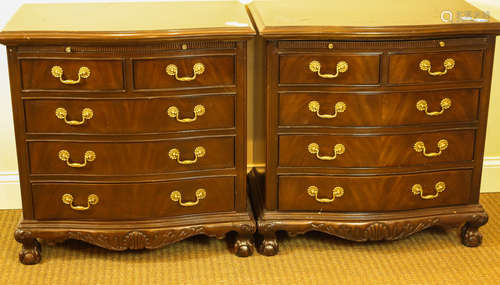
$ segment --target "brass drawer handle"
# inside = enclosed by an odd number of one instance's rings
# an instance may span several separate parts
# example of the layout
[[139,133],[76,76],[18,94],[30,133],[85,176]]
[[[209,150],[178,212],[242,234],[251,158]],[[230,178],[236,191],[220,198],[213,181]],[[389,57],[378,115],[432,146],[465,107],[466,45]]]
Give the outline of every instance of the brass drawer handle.
[[171,76],[175,76],[176,80],[181,81],[191,81],[195,79],[197,75],[199,75],[203,74],[205,70],[205,66],[201,63],[197,63],[193,65],[193,69],[194,75],[191,77],[179,77],[178,74],[178,67],[174,64],[169,64],[166,68],[166,73]]
[[311,154],[315,154],[318,159],[323,160],[332,160],[336,159],[337,155],[340,155],[344,153],[345,151],[345,146],[342,144],[336,144],[334,147],[334,156],[320,156],[319,153],[319,145],[316,143],[310,143],[308,146],[308,150]]
[[187,164],[193,164],[197,162],[198,158],[199,158],[203,157],[206,153],[205,147],[199,146],[195,148],[194,153],[195,159],[193,160],[181,160],[180,157],[180,152],[178,149],[174,148],[169,150],[168,154],[171,159],[176,161],[180,164],[186,165]]
[[313,197],[314,197],[317,202],[324,203],[329,203],[333,202],[336,198],[342,197],[344,193],[344,189],[342,187],[338,186],[333,189],[332,190],[332,197],[331,199],[325,198],[318,198],[318,194],[319,190],[318,187],[314,186],[309,186],[307,189],[308,196],[309,195]]
[[440,104],[441,108],[441,111],[428,112],[428,105],[426,100],[420,100],[416,103],[416,107],[418,111],[424,111],[426,115],[431,116],[435,116],[443,114],[445,110],[450,108],[452,103],[451,99],[447,98],[445,98],[441,100]]
[[447,74],[447,72],[455,67],[455,62],[456,61],[451,58],[447,58],[443,63],[443,65],[445,69],[444,71],[440,71],[432,72],[431,69],[431,63],[430,61],[426,59],[422,60],[419,64],[420,69],[423,71],[427,71],[429,75],[434,76],[441,76]]
[[435,185],[436,194],[432,195],[423,195],[423,189],[421,185],[420,184],[416,184],[412,186],[412,193],[415,195],[420,195],[420,198],[423,199],[427,200],[430,199],[434,199],[438,197],[439,193],[445,191],[446,187],[445,183],[441,181],[439,183],[438,181]]
[[308,105],[309,111],[316,113],[316,115],[320,118],[330,119],[333,118],[337,117],[338,113],[343,113],[346,109],[346,105],[344,102],[340,101],[335,104],[335,112],[333,115],[327,114],[321,114],[319,113],[320,109],[320,103],[317,101],[310,101]]
[[64,194],[62,197],[62,202],[65,204],[70,205],[71,209],[78,211],[82,211],[89,210],[91,206],[91,205],[95,205],[99,203],[99,198],[98,196],[94,194],[90,194],[88,197],[87,202],[87,206],[76,206],[73,204],[74,198],[71,194]]
[[85,152],[84,157],[84,162],[82,163],[69,162],[70,156],[70,155],[69,151],[63,149],[59,151],[58,156],[60,160],[65,161],[68,166],[70,167],[77,168],[81,168],[86,166],[88,162],[93,162],[96,158],[96,153],[90,150]]
[[441,155],[443,150],[447,149],[448,145],[448,141],[445,139],[440,139],[437,144],[438,152],[432,153],[426,153],[426,149],[425,144],[421,141],[417,141],[414,145],[413,147],[416,152],[422,152],[425,157],[435,157]]
[[62,67],[58,66],[53,66],[51,69],[51,73],[53,77],[59,78],[60,82],[64,84],[72,85],[80,83],[80,82],[82,78],[87,79],[90,75],[90,69],[87,67],[83,66],[79,68],[78,75],[78,79],[76,80],[62,79],[63,74],[63,70]]
[[336,74],[321,74],[320,69],[321,69],[321,65],[319,61],[314,60],[309,63],[309,68],[312,72],[316,73],[322,78],[335,78],[339,76],[341,72],[342,73],[346,72],[348,69],[348,63],[345,61],[339,61],[336,66]]
[[188,118],[180,119],[179,116],[179,109],[175,106],[170,106],[167,111],[168,115],[173,118],[176,118],[177,121],[183,123],[188,123],[196,121],[199,117],[205,114],[205,108],[204,106],[200,104],[201,105],[196,105],[193,110],[194,114],[194,118]]
[[173,191],[170,196],[171,200],[175,202],[179,202],[180,205],[186,207],[190,207],[199,204],[200,200],[204,199],[206,196],[206,190],[202,188],[200,188],[196,190],[195,194],[197,199],[193,202],[182,202],[182,196],[180,192],[178,191]]
[[79,125],[81,125],[85,123],[85,121],[91,119],[93,116],[93,110],[89,108],[85,108],[83,109],[81,114],[82,116],[82,120],[80,121],[72,120],[68,121],[67,118],[67,110],[61,107],[56,109],[55,114],[58,119],[63,119],[66,124],[74,126]]

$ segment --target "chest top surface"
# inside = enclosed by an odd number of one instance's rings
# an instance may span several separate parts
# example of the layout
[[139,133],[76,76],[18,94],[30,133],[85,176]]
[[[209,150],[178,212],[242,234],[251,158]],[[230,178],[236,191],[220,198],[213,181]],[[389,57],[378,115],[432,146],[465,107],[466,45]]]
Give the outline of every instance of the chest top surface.
[[0,35],[1,42],[34,40],[44,38],[62,38],[73,39],[98,38],[102,39],[111,38],[115,40],[145,37],[152,38],[184,37],[193,36],[211,37],[224,35],[229,36],[246,36],[255,34],[250,20],[243,5],[239,2],[221,1],[215,2],[179,2],[105,3],[70,3],[48,4],[26,4],[22,6],[6,25]]
[[286,35],[307,35],[313,34],[319,36],[345,36],[350,35],[370,37],[383,36],[419,36],[454,32],[458,34],[495,34],[500,32],[500,22],[490,16],[488,11],[483,11],[462,0],[422,0],[418,1],[410,0],[395,1],[391,0],[357,0],[343,1],[337,0],[323,1],[319,0],[301,1],[297,0],[283,1],[270,1],[258,0],[249,4],[249,9],[254,18],[259,33],[266,37],[278,37]]

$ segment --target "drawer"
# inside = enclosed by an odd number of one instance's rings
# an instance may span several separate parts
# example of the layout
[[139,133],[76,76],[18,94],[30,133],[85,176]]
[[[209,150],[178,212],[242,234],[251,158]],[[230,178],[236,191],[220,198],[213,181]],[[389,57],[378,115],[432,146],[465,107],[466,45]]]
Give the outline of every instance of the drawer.
[[36,133],[151,133],[211,129],[234,128],[234,95],[217,95],[215,96],[206,96],[146,99],[130,99],[124,100],[102,99],[40,99],[24,101],[27,132]]
[[331,55],[317,54],[283,55],[279,56],[279,83],[284,84],[314,84],[337,85],[356,84],[360,85],[379,84],[379,73],[380,57],[378,53],[359,53],[355,54],[349,53],[336,53]]
[[182,88],[205,87],[227,86],[235,84],[235,57],[232,55],[221,55],[219,56],[198,56],[177,58],[137,59],[133,61],[133,69],[134,87],[137,89],[177,89]]
[[86,219],[109,220],[123,220],[166,217],[172,216],[231,211],[234,209],[234,177],[221,177],[217,178],[193,179],[178,181],[150,183],[85,184],[73,183],[36,183],[32,184],[33,199],[35,219],[43,220],[48,219]]
[[61,141],[34,141],[28,143],[30,167],[33,174],[70,174],[81,175],[85,174],[100,175],[124,175],[164,173],[184,171],[213,169],[234,168],[234,137],[208,137],[193,139],[175,139],[148,141],[128,142],[119,141],[113,142],[99,142],[81,141],[77,142]]
[[483,51],[452,51],[450,52],[436,52],[422,53],[400,54],[394,54],[390,56],[389,73],[389,82],[397,84],[400,83],[422,83],[445,82],[463,81],[482,80]]
[[358,176],[354,177],[340,176],[280,176],[279,181],[279,210],[360,212],[375,211],[385,211],[404,210],[463,204],[470,202],[472,171],[447,171],[419,174],[376,176]]
[[78,59],[20,59],[22,88],[26,90],[61,90],[70,91],[93,90],[124,90],[124,78],[123,61],[119,59],[115,60],[103,59],[82,60]]
[[467,122],[477,120],[477,116],[479,92],[477,89],[461,89],[457,90],[390,93],[377,94],[347,93],[309,93],[305,92],[291,93],[280,93],[279,98],[279,124],[283,126],[390,126],[452,122]]
[[431,133],[425,133],[398,135],[280,135],[279,140],[279,165],[286,167],[384,167],[422,165],[436,163],[473,161],[473,156],[475,133],[472,129],[462,131],[447,131]]

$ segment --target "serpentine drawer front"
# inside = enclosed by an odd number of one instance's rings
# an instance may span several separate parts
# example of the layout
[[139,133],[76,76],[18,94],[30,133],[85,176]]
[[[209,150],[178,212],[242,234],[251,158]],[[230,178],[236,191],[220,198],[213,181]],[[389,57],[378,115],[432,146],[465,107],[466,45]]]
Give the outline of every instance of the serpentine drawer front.
[[[288,231],[292,236],[310,231],[320,231],[343,238],[358,241],[400,239],[432,226],[461,227],[462,243],[467,246],[479,246],[483,238],[477,229],[487,222],[487,215],[479,203],[486,126],[496,35],[500,33],[500,22],[462,0],[432,1],[404,1],[390,7],[390,12],[377,1],[309,0],[305,6],[296,2],[281,5],[276,1],[257,0],[248,4],[261,38],[256,47],[266,57],[256,62],[256,75],[262,75],[266,107],[266,131],[259,134],[266,137],[265,179],[257,169],[250,176],[255,190],[251,192],[258,218],[259,232],[263,237],[258,249],[265,255],[278,254],[277,231]],[[455,15],[466,12],[482,21],[442,21],[440,12],[448,10]]]
[[[251,256],[256,225],[247,196],[246,118],[247,58],[252,56],[252,49],[247,49],[247,43],[256,35],[244,6],[237,2],[166,3],[100,3],[24,5],[0,34],[0,42],[7,46],[23,209],[23,216],[14,238],[23,245],[19,257],[23,264],[36,264],[41,260],[39,239],[54,242],[77,239],[112,250],[156,248],[199,234],[222,238],[229,232],[237,232],[233,251],[238,256]],[[59,15],[73,15],[69,21]],[[238,23],[236,27],[226,23]]]
[[104,59],[94,59],[88,60],[60,58],[56,58],[44,59],[20,58],[22,86],[23,90],[65,90],[65,92],[71,91],[94,90],[124,90],[123,61],[119,59],[110,60]]
[[[234,168],[234,140],[231,136],[221,138],[214,138],[150,141],[128,142],[124,141],[114,142],[53,142],[37,141],[28,143],[30,158],[31,174],[67,174],[120,175],[147,174],[212,169]],[[89,152],[95,153],[90,158],[86,158]]]
[[477,114],[479,93],[477,89],[454,89],[456,90],[417,91],[368,94],[363,92],[355,93],[339,92],[341,93],[325,92],[287,92],[279,94],[279,125],[284,126],[374,126],[421,125],[432,123],[459,122],[471,122],[478,119]]
[[[406,210],[451,205],[466,204],[470,194],[470,186],[472,175],[471,171],[449,171],[407,175],[367,176],[358,177],[316,176],[280,176],[279,183],[279,210],[286,210],[362,212],[369,211],[383,211]],[[387,188],[387,184],[392,186]]]
[[158,89],[181,88],[191,88],[211,86],[221,86],[234,85],[234,79],[235,60],[233,55],[222,55],[220,56],[190,57],[180,58],[137,59],[133,61],[134,81],[134,87],[137,89]]
[[399,135],[363,135],[359,134],[350,136],[338,135],[279,135],[279,166],[285,166],[304,167],[309,166],[332,167],[378,167],[424,165],[447,162],[456,162],[473,161],[474,131],[468,130],[466,131],[445,131],[437,133],[423,133]]
[[186,181],[177,181],[157,183],[94,184],[64,183],[37,183],[32,186],[35,204],[34,211],[36,219],[44,220],[73,219],[90,220],[94,219],[105,220],[122,220],[154,218],[205,213],[227,212],[233,210],[234,204],[234,178],[223,178],[193,179]]
[[107,99],[33,99],[25,100],[24,105],[26,116],[26,131],[32,133],[123,133],[142,133],[179,132],[191,130],[227,129],[234,128],[235,120],[234,121],[235,102],[234,95],[177,96],[172,98],[136,99],[123,100]]
[[425,52],[421,53],[405,54],[392,54],[389,59],[389,83],[419,83],[442,82],[482,80],[482,75],[483,53],[480,49],[479,51],[454,51],[450,52],[446,51],[429,53]]
[[344,54],[334,53],[331,55],[318,54],[282,55],[279,57],[280,69],[280,78],[279,82],[282,84],[312,84],[316,83],[325,84],[377,84],[379,81],[379,73],[380,55],[375,53],[355,54],[348,53]]

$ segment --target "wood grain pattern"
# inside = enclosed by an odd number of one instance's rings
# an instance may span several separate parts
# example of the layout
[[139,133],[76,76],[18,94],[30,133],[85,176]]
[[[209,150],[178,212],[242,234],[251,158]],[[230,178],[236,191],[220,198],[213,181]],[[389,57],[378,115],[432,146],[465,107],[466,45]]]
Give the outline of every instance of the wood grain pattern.
[[[354,177],[332,176],[279,176],[279,210],[287,211],[291,210],[298,211],[323,211],[360,212],[405,210],[443,206],[464,204],[468,203],[471,190],[471,181],[472,175],[471,171],[450,171],[446,172],[435,172],[423,174],[380,176],[362,176]],[[332,203],[319,203],[307,193],[307,188],[312,185],[319,188],[318,198],[332,199],[332,188],[341,186],[344,190],[343,196],[336,198]],[[415,195],[411,192],[413,184],[421,184],[425,195],[436,195],[435,184],[441,181],[446,184],[446,189],[434,199],[422,200],[419,195]]]
[[[154,218],[205,213],[213,213],[225,211],[232,211],[234,207],[234,177],[220,177],[218,178],[192,179],[157,183],[91,184],[67,183],[41,183],[33,184],[34,206],[35,218],[42,220],[53,219],[60,220],[67,219],[90,220],[125,220]],[[66,193],[71,194],[74,198],[74,205],[87,206],[87,195],[94,194],[99,197],[99,201],[96,205],[92,205],[88,211],[76,211],[71,209],[69,205],[62,203],[61,196]],[[197,201],[195,194],[196,190],[201,188],[206,189],[206,197],[200,200],[197,206],[183,207],[177,202],[170,200],[171,191],[179,191],[182,195],[182,202]]]
[[[137,89],[158,89],[181,88],[187,88],[211,86],[221,86],[234,85],[235,79],[235,60],[234,56],[221,55],[221,56],[190,57],[172,58],[144,59],[138,59],[133,61],[133,73],[134,87]],[[193,67],[196,63],[202,63],[205,67],[203,74],[197,75],[195,79],[191,81],[179,81],[173,76],[168,75],[165,69],[170,64],[175,64],[178,69],[179,77],[190,77],[194,76]]]
[[[38,238],[46,240],[50,244],[67,239],[76,239],[114,250],[157,248],[199,234],[222,238],[229,232],[237,232],[237,237],[232,249],[237,256],[250,256],[253,251],[253,237],[256,227],[247,198],[246,181],[246,143],[247,41],[256,34],[250,25],[236,28],[227,22],[237,21],[239,25],[251,22],[241,3],[193,4],[207,8],[191,12],[186,3],[162,3],[157,5],[111,4],[54,5],[25,5],[18,22],[12,20],[9,30],[0,32],[0,42],[7,44],[11,89],[23,206],[23,218],[16,233],[16,240],[23,244],[19,257],[23,264],[37,264],[41,258]],[[61,194],[71,190],[77,205],[84,205],[86,193],[95,192],[101,197],[100,208],[91,208],[86,216],[62,206]],[[200,183],[207,187],[207,197],[194,208],[180,206],[170,200],[170,186],[181,191],[185,201],[193,201],[196,185]],[[81,65],[90,68],[90,77],[74,85],[66,85],[49,72],[54,64],[63,67],[63,79],[76,80]],[[69,150],[71,162],[82,163],[85,151],[93,150],[97,157],[83,168],[71,168],[57,157],[60,149]],[[180,77],[192,76],[195,62],[204,63],[205,71],[194,80],[181,82],[166,73],[167,64],[177,64]],[[92,108],[93,117],[80,126],[70,126],[55,116],[55,108],[66,108],[68,120],[81,121],[83,108]],[[193,117],[193,107],[203,104],[206,112],[192,123],[181,123],[167,114],[168,107],[174,106],[179,109],[181,119]],[[168,157],[169,150],[175,147],[180,150],[180,160],[193,160],[196,146],[203,146],[207,152],[194,164],[182,165]],[[127,14],[134,13],[138,9],[156,15],[136,26]],[[88,11],[84,21],[75,22],[73,9]],[[103,27],[115,27],[121,24],[135,26],[136,29],[117,30]],[[212,12],[189,20],[181,10],[194,14]],[[46,17],[56,11],[62,17]],[[197,23],[211,23],[216,25],[197,26]],[[152,25],[159,30],[143,29]],[[33,25],[33,29],[25,30],[26,25]],[[165,9],[155,9],[150,6],[160,6]]]
[[[171,140],[163,140],[147,142],[138,141],[134,142],[92,142],[84,141],[80,142],[66,141],[37,141],[28,143],[30,158],[31,174],[61,174],[82,175],[86,174],[105,175],[121,175],[161,173],[210,169],[234,168],[234,137],[208,138],[191,138]],[[83,163],[84,153],[89,150],[95,151],[96,157],[95,161],[89,162],[85,168],[74,168],[67,166],[65,162],[59,159],[58,152],[63,149],[69,150],[71,162]],[[199,146],[205,147],[206,152],[204,156],[199,158],[196,163],[188,165],[182,165],[168,156],[169,149],[177,148],[180,152],[180,160],[195,160],[194,149]]]
[[[377,84],[379,81],[379,69],[380,59],[378,53],[332,53],[327,55],[323,54],[298,54],[300,55],[291,54],[281,55],[279,58],[279,84],[311,84],[315,83],[336,85],[355,84],[365,85],[370,84]],[[309,69],[309,63],[315,60],[321,62],[321,74],[336,74],[336,67],[338,62],[343,61],[347,62],[349,67],[347,71],[341,74],[336,78],[322,78]]]
[[[154,133],[214,129],[229,129],[235,127],[235,100],[234,95],[210,95],[208,96],[193,96],[185,97],[123,100],[117,99],[44,99],[25,100],[24,104],[26,115],[26,131],[32,133],[77,133],[88,134],[96,133],[105,134]],[[78,126],[71,126],[55,116],[56,108],[64,108],[68,111],[67,120],[81,121],[83,108],[89,108],[93,110],[93,117]],[[195,121],[187,123],[178,122],[175,118],[170,117],[167,112],[169,107],[174,106],[179,109],[179,119],[194,118],[194,106],[202,104],[206,112]]]
[[[279,166],[303,167],[312,166],[325,168],[334,167],[357,167],[362,168],[400,166],[425,165],[446,162],[460,162],[473,160],[473,150],[475,133],[473,130],[455,131],[398,135],[375,135],[365,136],[360,134],[351,136],[337,135],[279,135]],[[318,143],[321,156],[333,156],[334,145],[342,143],[345,147],[345,152],[337,156],[335,160],[326,161],[319,159],[308,151],[309,143]],[[442,151],[441,155],[434,157],[425,157],[421,152],[417,152],[412,148],[417,141],[423,141],[428,153],[438,152],[437,144],[440,139],[446,139],[449,143],[448,148]]]
[[[119,59],[113,60],[108,59],[104,60],[54,58],[50,59],[20,59],[21,68],[22,88],[25,90],[63,90],[67,91],[94,90],[120,90],[124,88],[123,67],[122,60]],[[53,66],[60,66],[63,70],[63,79],[74,80],[78,80],[78,69],[83,66],[90,68],[90,77],[81,80],[80,83],[72,85],[64,84],[50,73]]]
[[[252,197],[257,211],[260,239],[257,247],[263,255],[275,255],[279,249],[275,231],[284,230],[293,235],[315,230],[355,241],[399,239],[435,225],[462,227],[462,243],[467,246],[481,245],[481,235],[477,229],[487,222],[487,215],[478,204],[495,37],[486,35],[499,29],[489,24],[490,30],[479,30],[479,25],[462,25],[463,30],[457,31],[459,25],[441,25],[437,27],[330,27],[325,26],[305,27],[299,25],[292,27],[266,27],[262,32],[266,58],[264,71],[267,112],[266,169],[265,186],[253,186]],[[378,55],[376,80],[366,81],[373,73],[359,75],[359,80],[346,83],[332,83],[327,79],[304,80],[307,66],[302,62],[302,73],[297,73],[292,63],[284,67],[283,58],[315,55],[327,58],[349,53]],[[430,194],[437,174],[447,174],[459,193],[443,195],[438,199],[414,202],[416,198],[404,183],[405,179],[420,177],[425,194]],[[324,185],[320,188],[320,198],[331,198],[332,185],[339,181],[349,185],[357,185],[341,205],[342,197],[326,206],[315,201],[307,192],[305,181],[317,180]],[[446,75],[434,76],[420,70],[419,64],[424,58],[431,61],[432,71],[439,71],[447,57],[453,57],[455,65]],[[321,156],[332,156],[335,144],[345,144],[346,152],[329,161],[320,160],[306,149],[311,142],[319,143]],[[347,108],[332,119],[318,118],[317,113],[309,111],[308,104],[313,100],[320,104],[320,114],[333,114],[336,102],[343,101]],[[426,157],[412,148],[416,141],[423,141],[427,153],[438,152],[437,141],[447,138],[449,145],[438,157]],[[429,112],[440,112],[443,98],[451,99],[451,106],[440,115],[430,116],[416,108],[417,101],[426,100]],[[354,69],[350,69],[333,80],[340,79]],[[410,196],[400,196],[402,187]],[[295,79],[285,82],[283,78]]]
[[[424,125],[432,123],[457,122],[470,122],[478,119],[477,114],[479,94],[478,89],[454,89],[456,90],[412,92],[392,92],[377,94],[352,93],[344,92],[335,93],[317,92],[293,92],[279,94],[279,126],[392,126],[415,125]],[[343,101],[346,105],[346,110],[338,114],[336,118],[330,119],[321,118],[309,110],[308,105],[312,101],[317,101],[320,105],[320,114],[335,114],[335,104]],[[429,112],[437,112],[442,110],[440,103],[445,98],[451,99],[452,105],[439,116],[430,116],[416,108],[416,103],[420,100],[426,100]]]
[[[266,0],[250,2],[249,8],[260,34],[267,39],[296,39],[300,40],[309,39],[313,40],[328,39],[351,38],[357,40],[378,40],[397,37],[405,39],[440,36],[445,35],[449,37],[460,35],[494,34],[499,32],[500,26],[496,20],[485,12],[463,0],[443,0],[438,2],[431,0],[395,2],[391,0],[370,1],[360,0],[349,1],[335,0],[328,1],[316,0],[307,1],[307,5],[297,1],[291,4]],[[461,12],[474,17],[486,18],[488,22],[479,23],[474,21],[465,21],[459,18]],[[440,16],[441,12],[446,10],[451,10],[455,18],[445,23]]]
[[[445,51],[441,52],[406,54],[394,54],[390,56],[389,73],[389,82],[394,84],[415,83],[446,82],[481,80],[483,76],[482,73],[483,55],[483,51]],[[432,72],[439,71],[444,71],[443,62],[448,58],[455,60],[455,67],[446,74],[441,76],[430,76],[427,71],[420,71],[419,64],[422,60],[426,59],[431,62]]]

